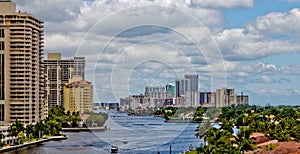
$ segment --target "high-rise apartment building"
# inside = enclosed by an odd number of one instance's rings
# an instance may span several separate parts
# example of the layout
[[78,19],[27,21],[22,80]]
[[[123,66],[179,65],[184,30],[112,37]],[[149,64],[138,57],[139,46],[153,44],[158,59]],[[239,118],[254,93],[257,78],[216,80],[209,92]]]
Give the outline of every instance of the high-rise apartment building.
[[74,57],[74,59],[70,59],[64,60],[61,57],[61,53],[48,53],[48,59],[44,61],[46,77],[46,97],[48,101],[48,107],[50,108],[54,106],[63,106],[64,102],[63,89],[64,85],[69,82],[69,80],[73,78],[73,76],[77,75],[81,76],[84,81],[85,75],[85,58],[83,57]]
[[247,105],[248,103],[248,96],[246,95],[236,95],[234,91],[234,89],[222,88],[216,90],[216,107],[228,107],[232,105],[236,105],[234,106],[241,105]]
[[43,21],[25,12],[16,11],[16,4],[8,0],[2,0],[0,3],[0,123],[12,123],[17,119],[25,124],[30,123],[35,123],[44,118],[44,111],[43,109],[45,104],[44,95],[44,82],[43,65],[42,63],[44,46],[43,43],[44,38]]
[[164,86],[146,86],[145,89],[145,96],[149,98],[167,98],[171,96],[171,92],[170,91],[166,91],[166,87]]
[[64,107],[66,111],[74,112],[78,112],[82,113],[86,111],[90,111],[89,112],[93,110],[93,86],[90,82],[82,80],[82,77],[80,76],[74,76],[73,79],[71,79],[69,83],[66,83],[63,89],[64,89],[64,103],[63,107]]
[[216,103],[216,92],[200,92],[200,105],[208,107],[215,107]]
[[180,79],[176,80],[175,84],[177,85],[175,85],[176,89],[176,97],[180,97],[186,94],[187,91],[190,91],[190,80],[188,79],[182,78],[184,79]]
[[189,84],[190,84],[189,86],[190,90],[189,88],[188,91],[194,92],[198,91],[198,78],[199,78],[197,74],[188,74],[184,75],[184,78],[189,80],[190,81]]

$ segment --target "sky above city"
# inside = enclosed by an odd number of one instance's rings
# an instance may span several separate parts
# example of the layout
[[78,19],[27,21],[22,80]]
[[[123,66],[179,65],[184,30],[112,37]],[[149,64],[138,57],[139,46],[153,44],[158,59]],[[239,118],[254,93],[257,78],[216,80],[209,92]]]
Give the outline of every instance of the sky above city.
[[148,85],[164,85],[168,83],[174,83],[175,79],[182,78],[184,74],[198,74],[200,91],[213,91],[217,88],[225,87],[234,88],[237,94],[243,93],[250,96],[250,104],[263,105],[269,103],[273,105],[300,105],[300,23],[300,0],[25,0],[15,0],[18,10],[25,11],[45,21],[45,58],[49,52],[61,52],[64,58],[71,58],[75,56],[86,56],[86,79],[93,82],[95,91],[94,101],[119,101],[119,97],[144,93],[144,87]]

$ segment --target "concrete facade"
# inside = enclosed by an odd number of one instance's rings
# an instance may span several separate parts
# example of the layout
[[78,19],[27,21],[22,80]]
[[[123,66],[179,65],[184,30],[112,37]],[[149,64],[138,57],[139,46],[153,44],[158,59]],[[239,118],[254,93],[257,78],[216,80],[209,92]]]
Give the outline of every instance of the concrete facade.
[[14,123],[16,118],[23,123],[35,123],[44,118],[44,107],[46,102],[44,92],[45,84],[42,61],[44,52],[44,38],[43,21],[25,12],[16,12],[16,5],[14,2],[6,1],[0,1],[0,112],[0,123]]
[[233,105],[237,106],[238,105],[247,105],[249,103],[248,100],[248,96],[246,95],[236,95],[234,91],[234,89],[222,88],[216,90],[216,107],[228,107]]
[[66,111],[74,112],[78,112],[82,113],[86,111],[90,112],[91,111],[92,111],[94,106],[93,103],[93,86],[90,82],[82,80],[82,78],[80,77],[75,76],[70,82],[65,84],[64,89],[64,103],[63,107],[64,107]]
[[61,57],[61,53],[48,53],[48,59],[44,61],[46,77],[46,90],[45,88],[46,97],[48,101],[48,108],[50,108],[54,106],[64,106],[64,102],[63,89],[64,85],[69,82],[69,80],[73,78],[73,76],[78,75],[80,75],[83,79],[84,81],[85,75],[85,58],[83,57],[75,57],[72,59],[63,60]]

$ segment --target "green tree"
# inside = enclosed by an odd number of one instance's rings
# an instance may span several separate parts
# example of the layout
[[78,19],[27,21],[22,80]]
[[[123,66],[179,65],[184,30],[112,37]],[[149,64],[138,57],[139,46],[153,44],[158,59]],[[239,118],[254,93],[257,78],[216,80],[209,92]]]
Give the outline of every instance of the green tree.
[[61,134],[59,132],[62,130],[61,123],[57,121],[53,120],[50,120],[45,123],[46,127],[47,127],[50,129],[46,131],[49,135],[53,135],[56,136]]
[[44,121],[39,121],[39,123],[38,121],[34,127],[33,134],[33,135],[35,138],[39,138],[42,137],[44,132],[45,132],[45,128]]
[[17,136],[18,138],[19,144],[23,144],[25,141],[25,133],[24,135],[23,131],[20,131]]
[[233,141],[233,143],[238,145],[238,150],[242,152],[247,152],[245,151],[253,150],[257,149],[257,148],[254,142],[250,137],[251,132],[249,128],[245,127],[241,127],[241,128],[238,133],[236,137],[235,135],[235,141]]
[[1,149],[4,145],[5,147],[5,143],[1,141],[5,138],[5,136],[1,131],[0,136],[0,147]]
[[19,132],[24,131],[25,127],[24,129],[24,124],[22,124],[17,118],[15,122],[15,123],[10,126],[10,129],[9,127],[12,136],[17,136]]
[[28,124],[27,126],[26,124],[25,132],[26,130],[26,135],[29,141],[32,139],[33,135],[32,135],[34,132],[34,125],[30,124]]

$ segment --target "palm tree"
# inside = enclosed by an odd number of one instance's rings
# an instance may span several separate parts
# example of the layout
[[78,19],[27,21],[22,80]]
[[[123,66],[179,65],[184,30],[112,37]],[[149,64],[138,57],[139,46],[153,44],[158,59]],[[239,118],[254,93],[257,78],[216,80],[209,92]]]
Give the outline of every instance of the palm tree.
[[233,129],[233,122],[229,121],[222,121],[221,128],[219,129],[224,130],[226,130],[230,132],[232,135],[234,133],[232,127]]
[[245,127],[241,127],[240,131],[239,132],[235,137],[235,141],[232,143],[237,144],[238,148],[238,150],[242,152],[251,150],[255,150],[257,148],[252,139],[250,139],[250,133],[251,133],[250,129]]
[[28,136],[28,140],[30,141],[30,137],[34,131],[34,125],[30,124],[29,123],[26,127],[25,132],[26,130],[26,136]]
[[24,131],[24,129],[25,129],[23,124],[19,121],[18,120],[17,118],[15,122],[15,123],[10,126],[10,131],[12,136],[17,136],[19,132]]
[[39,121],[39,123],[38,121],[34,127],[33,134],[35,138],[39,138],[42,137],[45,129],[45,125],[44,125],[43,121]]

